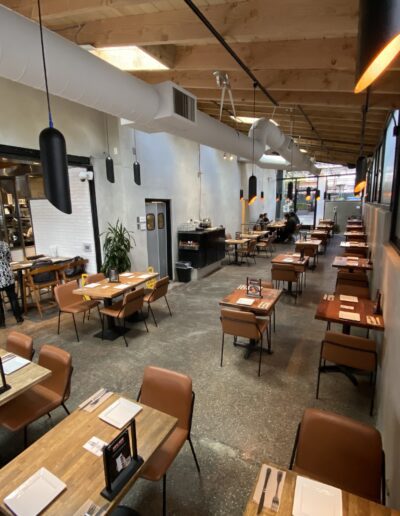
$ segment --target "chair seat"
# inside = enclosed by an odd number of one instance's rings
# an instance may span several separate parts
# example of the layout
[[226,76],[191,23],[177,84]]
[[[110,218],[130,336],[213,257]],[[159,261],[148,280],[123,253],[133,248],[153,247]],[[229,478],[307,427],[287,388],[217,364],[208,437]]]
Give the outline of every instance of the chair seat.
[[85,301],[84,300],[80,301],[64,307],[60,310],[63,312],[74,314],[88,311],[90,309],[94,308],[99,305],[99,301],[93,300],[89,300]]
[[61,397],[57,395],[52,391],[41,385],[36,385],[13,400],[0,407],[0,424],[4,427],[11,431],[17,431],[23,428],[39,418],[53,410],[60,405],[62,401]]
[[162,478],[172,463],[177,454],[184,444],[188,436],[188,430],[177,427],[151,457],[140,476],[148,480],[157,481]]
[[111,306],[100,309],[100,312],[104,315],[114,317],[118,317],[118,315],[122,307],[123,301],[121,300],[111,305]]

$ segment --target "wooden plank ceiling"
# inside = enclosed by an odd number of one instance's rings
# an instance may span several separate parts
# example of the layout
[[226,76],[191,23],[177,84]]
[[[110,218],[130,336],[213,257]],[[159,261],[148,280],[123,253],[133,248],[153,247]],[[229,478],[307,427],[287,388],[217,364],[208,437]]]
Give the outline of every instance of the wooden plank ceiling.
[[[257,90],[255,116],[274,118],[285,132],[292,135],[316,160],[337,163],[354,163],[359,153],[362,112],[366,94],[353,94],[358,16],[358,0],[195,0],[195,3],[279,103],[276,109],[262,92]],[[78,44],[90,44],[97,47],[127,45],[139,45],[162,60],[171,69],[164,71],[135,72],[134,75],[150,83],[172,80],[197,95],[199,109],[218,119],[221,93],[212,74],[217,69],[228,73],[238,116],[253,116],[253,85],[251,80],[204,26],[182,0],[42,0],[43,23],[50,29]],[[372,88],[365,135],[365,151],[370,154],[379,142],[390,110],[400,107],[400,59],[399,58]],[[5,0],[3,4],[30,18],[37,20],[37,0]],[[225,99],[223,117],[225,123],[235,127],[229,103]],[[237,128],[247,134],[249,126],[238,123]]]

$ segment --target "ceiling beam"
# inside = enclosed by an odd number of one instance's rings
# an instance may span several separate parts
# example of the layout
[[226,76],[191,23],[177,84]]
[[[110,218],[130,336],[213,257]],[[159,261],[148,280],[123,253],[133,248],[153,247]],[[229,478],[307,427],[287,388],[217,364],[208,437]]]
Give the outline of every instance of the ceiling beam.
[[176,57],[176,51],[177,47],[174,45],[155,45],[153,46],[149,46],[141,47],[144,51],[169,68],[172,69],[175,67]]
[[[285,40],[345,37],[355,37],[357,33],[358,13],[358,0],[326,0],[319,2],[312,0],[279,0],[249,0],[241,3],[212,5],[201,8],[204,14],[228,42],[248,42],[256,40]],[[215,41],[209,32],[188,8],[147,14],[130,15],[86,22],[77,27],[68,27],[58,30],[60,34],[80,44],[91,44],[98,46],[135,44],[140,45],[150,45],[171,43],[178,44],[214,43]]]

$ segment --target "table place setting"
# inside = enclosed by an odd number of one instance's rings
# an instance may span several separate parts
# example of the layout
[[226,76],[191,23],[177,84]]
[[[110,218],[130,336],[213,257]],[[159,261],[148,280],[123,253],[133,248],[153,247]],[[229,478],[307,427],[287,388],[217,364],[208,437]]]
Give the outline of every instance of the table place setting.
[[340,309],[339,314],[339,318],[341,319],[353,321],[360,322],[360,314],[355,312],[353,313],[354,312],[341,311]]
[[91,283],[83,286],[85,287],[83,288],[94,288],[100,286],[100,283]]
[[278,512],[282,495],[286,474],[286,472],[270,466],[263,464],[260,473],[258,481],[254,491],[253,500],[257,505],[257,514],[261,514],[263,512]]
[[378,316],[372,316],[368,315],[366,316],[367,322],[368,324],[373,325],[379,326],[382,324]]
[[325,515],[334,516],[342,516],[342,493],[340,489],[302,476],[297,476],[296,481],[292,514],[294,516],[321,516]]
[[82,409],[89,413],[93,411],[110,397],[112,396],[113,392],[105,388],[101,388],[86,400],[79,405],[79,409]]
[[255,299],[244,298],[240,298],[237,300],[237,304],[245,305],[246,306],[250,306],[254,303]]
[[108,503],[103,506],[98,506],[93,500],[89,499],[71,516],[101,516],[105,514],[108,506]]
[[6,353],[1,359],[3,367],[4,373],[8,375],[18,370],[31,363],[31,361],[19,356],[12,353]]
[[356,303],[358,303],[359,300],[357,296],[353,296],[345,295],[341,294],[339,297],[339,300],[342,301]]
[[127,287],[127,285],[125,284],[116,284],[118,285],[113,285],[113,288],[119,290],[126,289]]
[[270,307],[271,303],[266,301],[261,302],[258,306],[258,308],[264,309],[268,309]]
[[329,301],[333,301],[335,299],[335,295],[331,294],[324,294],[323,299],[324,300]]

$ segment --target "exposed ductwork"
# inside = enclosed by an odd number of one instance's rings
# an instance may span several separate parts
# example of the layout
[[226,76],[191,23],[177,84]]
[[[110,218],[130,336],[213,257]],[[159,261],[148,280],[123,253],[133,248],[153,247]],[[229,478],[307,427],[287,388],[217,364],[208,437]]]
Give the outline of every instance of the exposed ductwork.
[[[170,116],[165,114],[165,106],[171,103],[171,99],[164,97],[178,90],[185,96],[191,97],[189,93],[172,83],[156,85],[150,85],[116,68],[54,33],[44,28],[44,38],[50,91],[52,94],[128,121],[136,128],[149,132],[169,132],[211,147],[252,160],[258,161],[263,155],[267,145],[301,170],[310,170],[314,168],[310,160],[302,155],[295,144],[274,125],[264,119],[257,121],[250,130],[249,137],[197,110],[191,120],[187,120],[171,112]],[[0,5],[0,75],[6,78],[44,91],[44,83],[40,44],[39,29],[36,23]],[[252,135],[254,130],[254,146]]]

